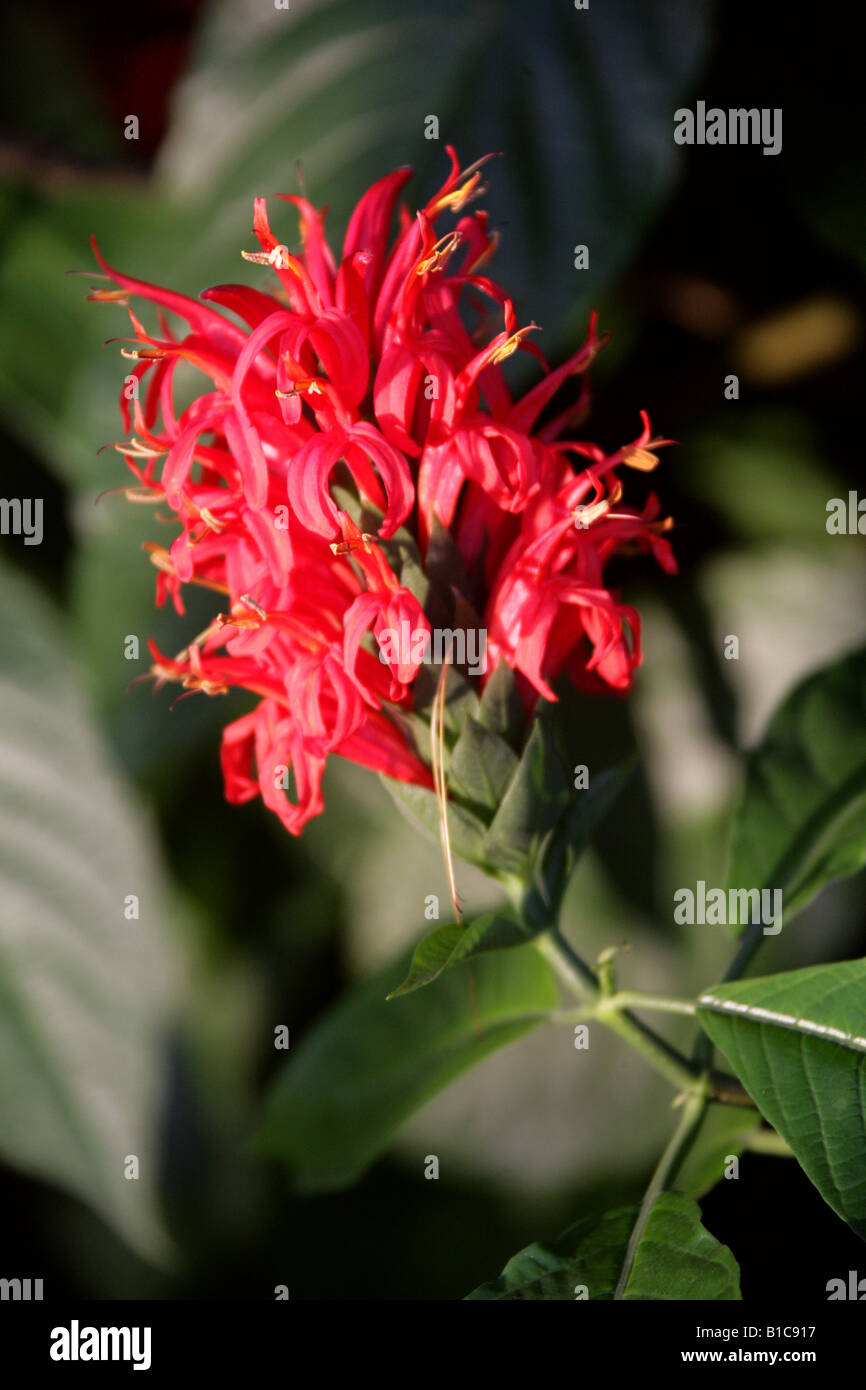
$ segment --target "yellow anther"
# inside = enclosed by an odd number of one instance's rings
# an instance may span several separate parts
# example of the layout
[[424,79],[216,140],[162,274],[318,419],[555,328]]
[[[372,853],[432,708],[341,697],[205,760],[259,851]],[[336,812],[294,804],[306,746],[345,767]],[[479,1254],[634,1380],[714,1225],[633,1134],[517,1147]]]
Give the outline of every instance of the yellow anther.
[[455,189],[439,198],[430,209],[430,216],[436,216],[440,212],[447,208],[456,213],[460,211],[472,199],[481,195],[486,191],[486,187],[481,184],[481,172],[476,171]]
[[238,601],[250,608],[264,621],[267,617],[266,612],[250,594],[242,594]]
[[491,353],[490,360],[491,364],[497,364],[509,357],[516,351],[527,334],[537,329],[537,325],[531,324],[516,331],[512,334]]
[[439,239],[434,245],[429,254],[416,264],[415,272],[419,275],[441,269],[462,240],[462,235],[455,230]]
[[159,488],[138,490],[130,488],[124,490],[124,494],[127,500],[133,503],[146,504],[153,504],[162,501],[164,495]]
[[113,447],[122,454],[141,458],[158,457],[168,452],[165,448],[151,447],[134,437],[129,443],[116,443]]
[[98,303],[118,303],[126,307],[129,305],[129,291],[124,289],[114,289],[114,290],[94,288],[86,297],[86,301]]
[[370,533],[363,533],[359,539],[331,543],[329,548],[336,557],[348,554],[356,550],[362,549],[368,554],[372,553],[372,547],[375,538]]
[[241,254],[245,260],[258,265],[268,265],[277,270],[285,270],[294,268],[292,264],[293,259],[286,245],[279,244],[270,251],[248,252],[242,249]]
[[658,456],[646,448],[636,448],[624,454],[622,460],[623,464],[639,471],[648,472],[655,469],[659,461]]

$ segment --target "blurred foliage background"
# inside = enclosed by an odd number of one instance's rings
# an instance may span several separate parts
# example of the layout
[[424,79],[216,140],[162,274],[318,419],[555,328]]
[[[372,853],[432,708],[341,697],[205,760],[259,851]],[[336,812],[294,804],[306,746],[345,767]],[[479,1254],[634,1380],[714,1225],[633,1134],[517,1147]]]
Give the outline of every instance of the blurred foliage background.
[[[153,571],[139,547],[154,528],[153,515],[98,492],[125,483],[121,458],[98,447],[121,437],[117,398],[125,367],[104,339],[127,332],[122,309],[84,303],[90,232],[114,265],[189,293],[250,274],[252,196],[296,189],[298,166],[338,245],[351,206],[369,183],[400,163],[417,167],[409,195],[422,200],[443,176],[447,140],[466,164],[493,149],[486,203],[502,240],[492,272],[514,295],[521,321],[537,320],[552,361],[577,345],[592,307],[614,339],[597,364],[591,436],[610,449],[636,433],[639,408],[679,443],[653,480],[677,522],[678,580],[629,562],[619,579],[644,615],[646,662],[631,700],[593,702],[584,736],[594,758],[636,736],[643,766],[571,885],[565,927],[587,954],[628,941],[623,983],[685,994],[716,979],[730,950],[716,928],[674,928],[670,894],[679,884],[724,882],[725,832],[746,748],[794,681],[865,637],[863,540],[826,535],[825,504],[860,484],[866,203],[856,120],[829,6],[799,28],[784,4],[714,7],[700,0],[596,0],[582,13],[564,0],[293,0],[286,11],[265,0],[154,0],[144,11],[102,2],[78,13],[56,0],[10,10],[0,66],[0,494],[44,498],[44,543],[3,536],[0,665],[0,1177],[2,1274],[45,1278],[46,1296],[271,1298],[278,1283],[300,1299],[460,1298],[519,1248],[610,1202],[638,1195],[669,1128],[669,1091],[615,1040],[593,1036],[590,1064],[565,1031],[543,1029],[489,1058],[413,1116],[382,1160],[351,1190],[305,1197],[249,1144],[268,1085],[286,1063],[272,1045],[276,1025],[290,1026],[293,1047],[333,1003],[422,934],[424,895],[446,892],[438,847],[417,841],[375,778],[349,766],[328,770],[326,815],[293,842],[259,803],[233,810],[223,802],[216,749],[229,702],[157,698],[130,678],[146,669],[146,636],[171,652],[202,627],[207,606],[192,601],[186,622],[153,607]],[[744,1297],[816,1296],[857,1258],[859,1243],[786,1160],[753,1156],[705,1202],[705,1223],[742,1261]],[[864,953],[863,876],[832,888],[762,953],[762,971]],[[709,105],[783,108],[783,153],[673,145],[673,110],[701,97]],[[468,909],[494,901],[484,879],[460,871]],[[141,895],[141,922],[123,922],[123,898]],[[141,1157],[141,1180],[122,1180],[125,1154]],[[142,662],[124,660],[125,635],[140,637]],[[422,1179],[427,1153],[440,1156],[440,1181]],[[739,661],[721,659],[726,634],[740,637]],[[740,400],[723,398],[729,372],[740,376]],[[424,140],[427,115],[439,116],[440,141]],[[590,246],[589,270],[572,267],[579,243]],[[139,117],[139,140],[123,139],[127,115]]]

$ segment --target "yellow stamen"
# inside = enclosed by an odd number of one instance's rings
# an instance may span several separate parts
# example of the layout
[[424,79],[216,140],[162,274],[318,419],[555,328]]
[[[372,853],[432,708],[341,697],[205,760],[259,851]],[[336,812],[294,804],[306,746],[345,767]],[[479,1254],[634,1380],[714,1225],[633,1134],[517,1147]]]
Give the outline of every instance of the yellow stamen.
[[209,528],[218,533],[222,532],[225,528],[225,523],[218,520],[207,507],[202,507],[199,511],[199,515]]
[[429,254],[416,264],[415,273],[418,275],[439,270],[443,268],[448,259],[463,239],[461,233],[453,231],[439,239],[432,248]]
[[129,291],[122,289],[111,290],[94,288],[86,297],[86,301],[98,303],[117,303],[127,307],[129,306]]
[[276,246],[269,252],[262,251],[254,252],[241,251],[242,257],[249,262],[259,265],[268,265],[277,270],[292,270],[298,273],[293,263],[293,259],[286,245],[281,244]]
[[481,173],[477,171],[468,178],[464,177],[464,181],[455,189],[439,198],[430,208],[429,215],[434,217],[447,208],[456,213],[462,210],[466,203],[486,192],[486,186],[481,185]]
[[131,488],[123,490],[127,500],[133,503],[144,504],[153,504],[162,501],[164,495],[160,489],[148,489],[138,490]]
[[267,616],[266,612],[250,594],[242,594],[238,601],[252,609],[262,620],[266,620]]
[[537,330],[537,325],[531,324],[516,331],[512,334],[491,353],[490,364],[497,364],[509,357],[516,351],[527,334]]
[[329,547],[335,556],[341,556],[363,548],[366,553],[372,553],[372,546],[375,539],[370,533],[362,533],[360,539],[331,543]]
[[189,674],[182,682],[184,688],[203,693],[209,696],[228,695],[228,687],[223,683],[195,676]]
[[636,448],[624,454],[622,460],[623,464],[639,471],[646,472],[654,470],[659,462],[658,456],[646,448]]
[[594,504],[578,505],[571,512],[577,529],[585,529],[595,521],[608,514],[611,507],[621,499],[623,492],[622,484],[617,483],[607,498],[603,498]]
[[262,626],[263,619],[254,614],[244,615],[222,614],[217,615],[216,622],[220,628],[227,626],[231,626],[239,628],[256,629]]
[[151,447],[134,437],[129,443],[117,443],[112,446],[122,454],[140,458],[159,457],[166,453],[167,449]]

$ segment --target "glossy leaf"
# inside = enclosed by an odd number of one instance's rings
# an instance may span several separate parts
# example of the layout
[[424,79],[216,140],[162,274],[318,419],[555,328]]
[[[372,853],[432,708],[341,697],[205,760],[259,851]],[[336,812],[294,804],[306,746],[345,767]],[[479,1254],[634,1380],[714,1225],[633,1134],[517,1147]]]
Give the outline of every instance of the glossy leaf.
[[768,1122],[783,1136],[829,1205],[866,1239],[866,959],[811,967],[777,975],[715,986],[700,996],[698,1016],[706,1032],[724,1054]]

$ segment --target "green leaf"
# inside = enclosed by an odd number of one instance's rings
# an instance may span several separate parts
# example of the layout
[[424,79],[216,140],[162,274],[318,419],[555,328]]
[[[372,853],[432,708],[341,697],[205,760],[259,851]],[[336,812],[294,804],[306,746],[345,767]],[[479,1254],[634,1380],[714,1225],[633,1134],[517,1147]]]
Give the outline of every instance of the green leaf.
[[[4,572],[0,638],[5,661],[0,676],[0,897],[4,904],[0,935],[0,1152],[9,1163],[71,1192],[92,1206],[132,1246],[151,1259],[165,1259],[169,1246],[157,1208],[156,1189],[160,1165],[159,1136],[164,1079],[164,1046],[171,1019],[173,961],[161,925],[176,919],[148,827],[106,756],[80,693],[78,674],[49,605],[17,576]],[[137,1182],[124,1178],[125,1158],[134,1154],[140,1162]],[[126,899],[134,893],[140,901],[140,920],[125,919]]]
[[[381,780],[396,803],[413,825],[422,829],[432,838],[438,842],[440,838],[440,813],[438,801],[434,793],[416,785],[400,782],[382,775]],[[447,804],[450,843],[454,853],[468,862],[485,868],[485,845],[486,825],[474,814],[451,799]]]
[[574,799],[543,842],[533,869],[531,891],[523,906],[529,920],[536,921],[540,928],[550,925],[552,913],[556,913],[578,859],[586,848],[594,831],[614,804],[635,765],[636,759],[632,758],[619,767],[592,773],[589,787],[572,791]]
[[[653,791],[642,760],[637,763],[631,776],[622,785],[614,805],[599,823],[592,845],[613,890],[645,918],[659,921],[667,903],[660,904],[659,873],[661,835]],[[566,681],[556,687],[559,696],[558,719],[562,728],[572,731],[568,766],[587,765],[591,778],[596,771],[622,765],[634,756],[637,742],[632,701],[579,693]],[[628,874],[622,871],[626,862],[630,868]]]
[[481,698],[478,720],[488,729],[502,738],[515,750],[519,750],[526,722],[526,718],[514,673],[502,658],[488,680]]
[[[454,666],[449,666],[446,671],[443,721],[446,745],[456,741],[462,731],[467,717],[477,718],[479,707],[478,696],[468,681]],[[413,696],[413,708],[416,714],[430,722],[433,703],[437,698],[443,668],[426,661],[418,670],[412,684]]]
[[[531,1244],[511,1259],[498,1280],[481,1286],[468,1296],[470,1300],[521,1301],[525,1300],[572,1301],[581,1296],[591,1301],[611,1301],[614,1295],[624,1263],[628,1242],[639,1209],[635,1206],[616,1210],[579,1222],[552,1245]],[[653,1206],[634,1259],[631,1274],[621,1297],[626,1301],[665,1300],[731,1301],[740,1299],[738,1266],[732,1254],[701,1226],[699,1207],[682,1193],[663,1193]]]
[[762,743],[750,756],[743,799],[735,818],[728,883],[731,887],[781,889],[786,921],[831,880],[854,873],[866,862],[866,647],[808,678],[786,699],[772,719]]
[[518,758],[506,741],[468,716],[452,753],[448,768],[448,782],[451,789],[462,800],[483,814],[496,811],[500,804],[518,765]]
[[749,1138],[761,1128],[754,1111],[724,1104],[711,1105],[674,1183],[674,1188],[698,1200],[711,1190],[723,1178],[725,1166],[729,1157],[740,1157]]
[[490,825],[485,842],[485,857],[494,868],[524,878],[542,842],[568,805],[571,788],[566,762],[557,745],[550,705],[545,705],[534,720],[519,763]]
[[264,1120],[255,1142],[258,1150],[283,1159],[300,1191],[325,1191],[352,1183],[385,1148],[403,1121],[452,1080],[493,1051],[527,1032],[558,1004],[557,985],[547,965],[531,946],[521,950],[496,952],[472,962],[472,980],[463,972],[450,972],[413,998],[385,999],[389,989],[406,974],[408,959],[365,983],[311,1030],[270,1091]]
[[782,1135],[829,1205],[865,1239],[866,1233],[866,959],[810,967],[782,974],[715,986],[700,996],[698,1018],[711,1039],[722,1051],[765,1118]]
[[525,945],[532,934],[528,929],[499,913],[489,912],[464,925],[456,923],[444,925],[425,936],[415,950],[408,974],[402,983],[388,995],[389,999],[411,992],[437,979],[441,973],[459,963],[484,952]]

